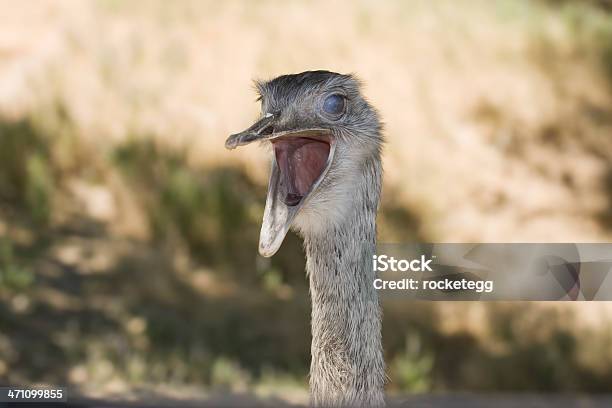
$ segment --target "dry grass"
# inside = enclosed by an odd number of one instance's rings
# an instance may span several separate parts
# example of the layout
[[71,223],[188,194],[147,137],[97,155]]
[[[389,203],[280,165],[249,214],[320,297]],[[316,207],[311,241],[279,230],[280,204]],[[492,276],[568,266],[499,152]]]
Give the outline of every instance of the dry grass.
[[[247,125],[258,112],[251,86],[252,79],[317,68],[357,73],[366,84],[366,93],[382,113],[387,125],[388,143],[385,156],[386,184],[393,195],[385,200],[405,203],[416,210],[437,240],[518,240],[593,241],[609,239],[610,231],[595,217],[609,205],[606,189],[601,185],[607,174],[606,158],[592,154],[610,130],[610,104],[605,79],[576,44],[575,30],[562,13],[552,12],[539,3],[503,2],[492,5],[473,0],[458,8],[451,2],[390,2],[384,6],[361,2],[350,8],[343,3],[261,2],[257,6],[233,1],[223,6],[187,1],[170,6],[163,2],[129,3],[97,1],[28,8],[7,4],[5,16],[19,16],[3,27],[4,49],[2,109],[13,116],[46,108],[44,104],[62,100],[81,138],[97,153],[109,152],[117,143],[145,134],[166,146],[189,146],[189,163],[213,166],[241,161],[261,184],[266,178],[265,152],[251,149],[229,154],[223,149],[224,137]],[[39,21],[34,32],[16,21]]]

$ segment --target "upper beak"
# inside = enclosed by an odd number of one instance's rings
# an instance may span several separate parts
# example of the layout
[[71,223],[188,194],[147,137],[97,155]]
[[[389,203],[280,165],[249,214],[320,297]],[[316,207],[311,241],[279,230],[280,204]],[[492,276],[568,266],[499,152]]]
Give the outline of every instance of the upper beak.
[[229,136],[225,143],[225,147],[228,149],[233,149],[239,146],[245,145],[257,140],[261,140],[272,134],[272,125],[278,117],[278,114],[272,113],[267,113],[262,118],[247,129],[239,133],[233,134]]

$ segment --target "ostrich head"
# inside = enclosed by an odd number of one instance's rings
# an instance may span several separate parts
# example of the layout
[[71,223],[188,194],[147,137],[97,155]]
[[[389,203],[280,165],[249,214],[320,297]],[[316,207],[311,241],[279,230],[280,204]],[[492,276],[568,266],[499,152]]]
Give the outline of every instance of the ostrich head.
[[376,112],[360,93],[358,81],[354,77],[326,71],[310,71],[297,74],[281,76],[269,81],[256,83],[262,108],[260,120],[244,131],[230,136],[226,142],[226,147],[230,149],[259,140],[271,146],[274,152],[258,252],[264,256],[272,256],[279,248],[288,230],[292,227],[302,234],[322,234],[330,227],[346,221],[346,216],[360,183],[379,183],[375,180],[367,180],[369,175],[364,170],[366,161],[372,158],[379,160],[382,140],[380,131],[381,125]]

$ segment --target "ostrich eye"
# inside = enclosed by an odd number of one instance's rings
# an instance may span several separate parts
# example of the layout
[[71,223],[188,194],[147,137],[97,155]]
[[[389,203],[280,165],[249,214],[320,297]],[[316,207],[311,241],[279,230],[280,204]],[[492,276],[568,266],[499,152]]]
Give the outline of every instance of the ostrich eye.
[[345,104],[345,99],[342,95],[334,94],[327,97],[326,98],[323,103],[323,111],[328,114],[335,115],[339,115],[344,112]]

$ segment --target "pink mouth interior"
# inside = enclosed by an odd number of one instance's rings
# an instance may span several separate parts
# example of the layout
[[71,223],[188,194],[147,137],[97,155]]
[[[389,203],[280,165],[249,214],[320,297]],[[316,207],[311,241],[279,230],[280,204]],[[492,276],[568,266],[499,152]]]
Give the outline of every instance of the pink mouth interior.
[[322,140],[299,137],[288,137],[273,141],[273,144],[277,163],[281,174],[281,189],[282,199],[285,204],[289,206],[295,206],[301,201],[324,171],[328,158],[330,150],[330,144]]

